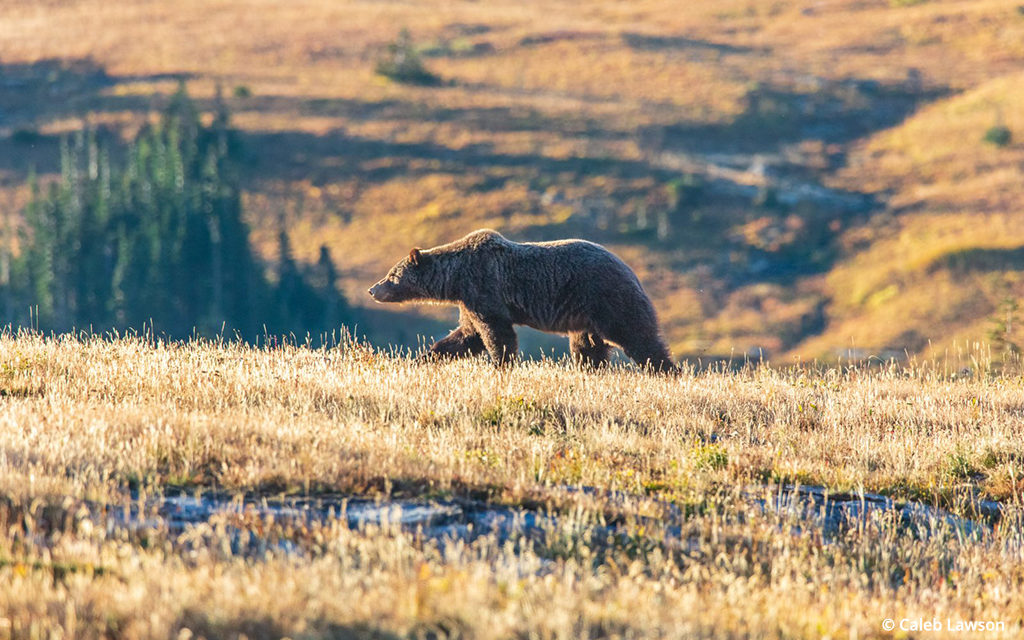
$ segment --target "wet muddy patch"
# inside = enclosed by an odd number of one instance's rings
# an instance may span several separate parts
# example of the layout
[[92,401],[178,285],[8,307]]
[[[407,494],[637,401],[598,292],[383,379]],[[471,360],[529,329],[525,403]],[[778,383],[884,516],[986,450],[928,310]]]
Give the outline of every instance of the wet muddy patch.
[[[94,508],[93,520],[102,522],[108,536],[127,535],[140,540],[166,540],[176,547],[201,547],[214,538],[228,541],[231,553],[246,555],[268,551],[300,552],[315,548],[342,529],[411,535],[421,542],[438,544],[471,543],[485,535],[500,545],[510,542],[545,547],[575,538],[591,546],[650,545],[688,552],[698,550],[702,538],[690,525],[694,506],[583,486],[552,487],[562,504],[577,502],[577,507],[554,509],[515,507],[468,500],[372,499],[348,496],[290,497],[240,497],[211,492],[138,497],[126,506]],[[839,543],[848,533],[894,531],[917,538],[985,538],[1003,511],[999,503],[979,501],[973,507],[978,519],[966,518],[940,508],[914,502],[901,502],[876,494],[831,493],[823,487],[765,486],[735,491],[710,501],[701,510],[714,509],[726,519],[744,522],[758,517],[794,535],[818,536],[824,544]]]

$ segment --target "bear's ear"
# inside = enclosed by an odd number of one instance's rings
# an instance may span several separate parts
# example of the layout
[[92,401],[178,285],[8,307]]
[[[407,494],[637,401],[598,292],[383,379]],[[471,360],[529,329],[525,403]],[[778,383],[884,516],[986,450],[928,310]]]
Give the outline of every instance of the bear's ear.
[[420,262],[421,256],[421,252],[419,248],[414,248],[410,251],[409,258],[410,262],[414,265],[418,266]]

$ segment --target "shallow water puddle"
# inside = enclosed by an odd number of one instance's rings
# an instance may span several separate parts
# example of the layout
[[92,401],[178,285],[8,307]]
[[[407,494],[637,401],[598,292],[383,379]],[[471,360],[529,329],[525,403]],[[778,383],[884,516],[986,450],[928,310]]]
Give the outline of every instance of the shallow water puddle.
[[[381,501],[355,497],[327,496],[312,498],[241,498],[212,493],[197,495],[175,494],[137,499],[130,507],[106,509],[102,516],[109,534],[124,530],[138,534],[161,531],[184,540],[205,526],[220,525],[232,540],[232,549],[249,551],[272,547],[288,550],[296,549],[290,537],[309,528],[339,526],[355,529],[398,529],[436,542],[471,541],[485,535],[494,536],[499,544],[511,539],[529,539],[543,543],[552,536],[576,535],[603,542],[636,536],[636,524],[659,532],[656,542],[679,549],[692,550],[699,540],[685,538],[687,516],[677,504],[619,492],[608,492],[589,487],[562,486],[554,491],[593,499],[607,509],[630,511],[627,506],[647,502],[660,514],[606,520],[599,515],[583,516],[465,501],[432,501],[408,499]],[[924,539],[935,535],[982,536],[991,530],[991,526],[938,508],[914,502],[898,502],[877,494],[829,493],[824,487],[750,487],[736,495],[729,510],[740,518],[756,515],[775,520],[796,535],[818,533],[826,543],[836,541],[850,529],[894,526],[909,535]],[[979,502],[974,508],[987,518],[998,518],[1001,508],[997,502]]]
[[[904,528],[908,533],[921,537],[928,537],[944,531],[958,535],[980,535],[992,529],[988,524],[960,516],[940,508],[917,502],[900,502],[878,494],[830,492],[825,487],[811,486],[786,486],[779,488],[764,488],[759,497],[756,491],[749,492],[753,503],[765,511],[779,514],[796,523],[804,523],[820,530],[827,542],[845,531],[858,526],[875,526],[887,520]],[[981,500],[974,503],[975,510],[985,518],[998,519],[1003,509],[998,502]]]
[[225,523],[229,529],[241,529],[242,523],[271,522],[288,527],[339,524],[352,529],[362,529],[367,527],[394,528],[420,533],[424,538],[472,540],[482,535],[496,534],[500,542],[514,535],[533,535],[555,525],[557,517],[536,511],[475,503],[441,502],[405,499],[382,501],[351,497],[281,498],[251,499],[209,493],[198,495],[175,494],[138,499],[130,507],[110,509],[105,513],[108,532],[124,529],[137,532],[162,531],[175,535],[216,520]]

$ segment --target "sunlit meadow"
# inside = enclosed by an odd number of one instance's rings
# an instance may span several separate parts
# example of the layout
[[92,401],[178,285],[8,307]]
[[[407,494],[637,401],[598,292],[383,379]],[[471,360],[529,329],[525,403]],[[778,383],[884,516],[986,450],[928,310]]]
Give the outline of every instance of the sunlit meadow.
[[[15,637],[552,637],[877,637],[884,619],[1000,620],[1004,638],[1020,633],[1024,613],[1020,485],[1024,443],[1019,424],[1024,395],[1020,378],[987,370],[983,360],[890,367],[687,369],[678,377],[659,377],[626,367],[584,372],[565,362],[527,362],[500,371],[485,360],[424,365],[344,339],[329,349],[289,346],[264,349],[214,342],[184,344],[148,339],[48,338],[25,334],[0,338],[0,635]],[[299,523],[240,509],[183,528],[118,526],[119,514],[144,507],[150,497],[172,494],[270,500],[289,497],[496,505],[550,516],[541,536],[437,539],[387,521],[353,528],[343,517]],[[896,518],[861,519],[834,536],[751,498],[798,484],[822,486],[839,493],[875,492],[953,513],[923,536]]]

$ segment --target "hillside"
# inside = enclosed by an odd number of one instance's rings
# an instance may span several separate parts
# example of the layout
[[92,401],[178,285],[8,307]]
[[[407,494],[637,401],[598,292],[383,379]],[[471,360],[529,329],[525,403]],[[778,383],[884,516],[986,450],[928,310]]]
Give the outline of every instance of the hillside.
[[1019,422],[1022,392],[1015,379],[994,375],[960,378],[955,360],[936,366],[785,371],[763,367],[656,377],[623,367],[587,373],[560,362],[529,362],[503,372],[480,360],[421,366],[347,340],[334,349],[256,348],[235,344],[3,336],[0,342],[0,625],[10,637],[486,638],[669,637],[890,637],[882,620],[942,620],[937,637],[963,637],[946,622],[988,621],[1000,637],[1018,637],[1024,612],[1019,464],[1024,452]]
[[[607,244],[634,266],[654,300],[677,355],[766,354],[774,358],[943,352],[956,341],[993,340],[1000,351],[1020,341],[1010,302],[1020,296],[1022,229],[1020,71],[1024,62],[1024,17],[1013,1],[841,1],[818,3],[707,0],[688,3],[685,12],[674,2],[383,3],[306,0],[277,7],[250,0],[104,3],[84,0],[64,3],[8,2],[0,19],[0,184],[6,246],[12,246],[31,165],[44,174],[58,171],[60,134],[91,125],[127,139],[184,81],[193,95],[211,102],[219,86],[248,153],[244,201],[258,252],[273,262],[280,229],[287,230],[298,257],[313,263],[325,244],[340,263],[342,284],[352,304],[366,305],[365,287],[413,245],[430,246],[487,225],[520,240],[582,236]],[[438,333],[452,317],[449,311],[368,309],[359,326],[377,341],[415,344],[417,333]],[[437,85],[420,86],[384,79],[374,71],[404,26]],[[993,125],[1005,125],[1015,138],[1002,148],[982,141]]]
[[810,353],[821,351],[846,339],[851,346],[941,353],[955,341],[962,345],[981,339],[993,343],[995,350],[1017,349],[1024,337],[1016,305],[1024,296],[1024,209],[1024,146],[1018,141],[1002,149],[984,140],[984,132],[999,122],[1012,131],[1024,130],[1024,74],[1018,72],[995,79],[924,109],[897,128],[874,137],[859,150],[861,167],[841,172],[840,180],[853,180],[875,191],[889,194],[887,210],[865,228],[844,236],[848,257],[829,274],[827,287],[833,304],[829,329],[802,345]]

